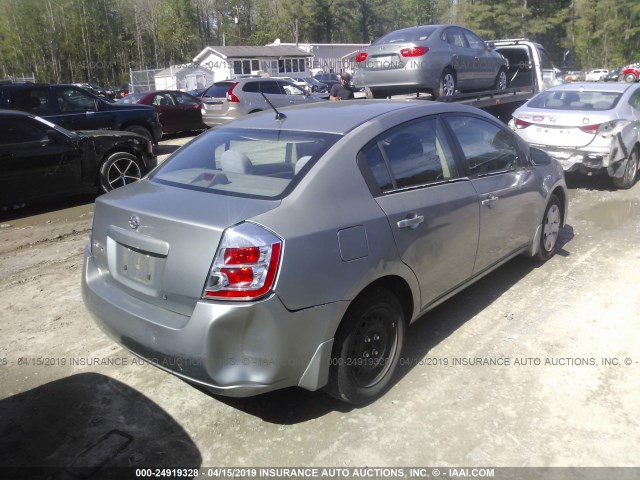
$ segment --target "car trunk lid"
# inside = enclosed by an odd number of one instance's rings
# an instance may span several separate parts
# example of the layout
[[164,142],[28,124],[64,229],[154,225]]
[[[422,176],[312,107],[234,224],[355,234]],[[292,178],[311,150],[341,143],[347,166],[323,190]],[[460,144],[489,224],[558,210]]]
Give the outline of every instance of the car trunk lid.
[[598,131],[599,126],[611,120],[610,116],[600,115],[585,111],[556,111],[537,109],[514,115],[515,123],[521,134],[528,142],[552,146],[574,148],[586,146],[592,142]]
[[244,198],[235,196],[217,194],[159,184],[145,180],[126,188],[116,190],[110,194],[98,198],[96,202],[91,248],[97,265],[103,275],[108,275],[113,283],[127,293],[150,303],[184,315],[189,315],[200,298],[216,251],[224,230],[245,220],[277,207],[281,201]]

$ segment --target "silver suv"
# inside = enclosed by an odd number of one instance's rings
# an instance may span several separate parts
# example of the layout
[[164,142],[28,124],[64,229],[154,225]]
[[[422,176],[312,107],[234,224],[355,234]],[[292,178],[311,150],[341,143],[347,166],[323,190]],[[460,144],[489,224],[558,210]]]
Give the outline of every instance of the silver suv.
[[271,108],[265,98],[269,100],[274,107],[279,108],[300,104],[317,102],[324,99],[315,95],[310,95],[293,83],[279,78],[245,78],[236,80],[227,80],[214,83],[202,96],[203,106],[202,116],[204,123],[210,126],[215,126],[248,114]]

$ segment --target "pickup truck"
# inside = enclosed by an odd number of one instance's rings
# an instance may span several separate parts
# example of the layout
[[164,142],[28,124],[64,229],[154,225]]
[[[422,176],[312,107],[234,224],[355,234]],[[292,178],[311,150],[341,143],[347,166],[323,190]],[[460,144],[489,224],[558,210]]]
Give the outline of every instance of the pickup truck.
[[488,45],[506,58],[509,62],[508,75],[508,89],[501,91],[487,91],[459,94],[448,97],[440,97],[438,101],[464,103],[484,110],[505,122],[509,121],[513,112],[539,92],[562,82],[558,77],[559,71],[553,64],[542,45],[523,38],[488,41]]
[[162,135],[162,127],[155,107],[144,105],[123,105],[114,103],[97,96],[78,85],[23,83],[10,84],[0,84],[0,109],[24,111],[38,116],[72,131],[87,130],[120,130],[140,134],[154,143],[158,142]]

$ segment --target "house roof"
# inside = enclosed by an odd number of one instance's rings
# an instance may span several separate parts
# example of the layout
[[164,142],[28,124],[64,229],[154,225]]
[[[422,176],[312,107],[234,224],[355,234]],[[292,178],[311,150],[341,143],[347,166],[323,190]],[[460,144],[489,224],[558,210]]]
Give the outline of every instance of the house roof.
[[213,53],[225,59],[234,58],[259,58],[270,57],[274,58],[285,57],[309,57],[311,55],[303,50],[294,46],[221,46],[207,47],[198,54],[192,61],[199,62],[203,60],[209,55]]
[[201,66],[185,65],[176,65],[162,70],[153,76],[173,76],[178,74],[185,75],[194,72],[199,72],[203,71],[212,74],[214,73],[209,70]]

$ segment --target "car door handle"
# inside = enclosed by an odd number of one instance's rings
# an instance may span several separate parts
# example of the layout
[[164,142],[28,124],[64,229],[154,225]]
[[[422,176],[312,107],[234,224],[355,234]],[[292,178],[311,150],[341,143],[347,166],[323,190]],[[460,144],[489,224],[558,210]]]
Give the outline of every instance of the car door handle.
[[397,222],[398,228],[404,228],[413,229],[417,228],[420,224],[424,222],[424,216],[420,215],[412,214],[405,219],[404,219]]
[[489,194],[485,199],[481,201],[481,205],[490,208],[492,208],[494,204],[498,199],[499,197],[496,196],[492,194]]

